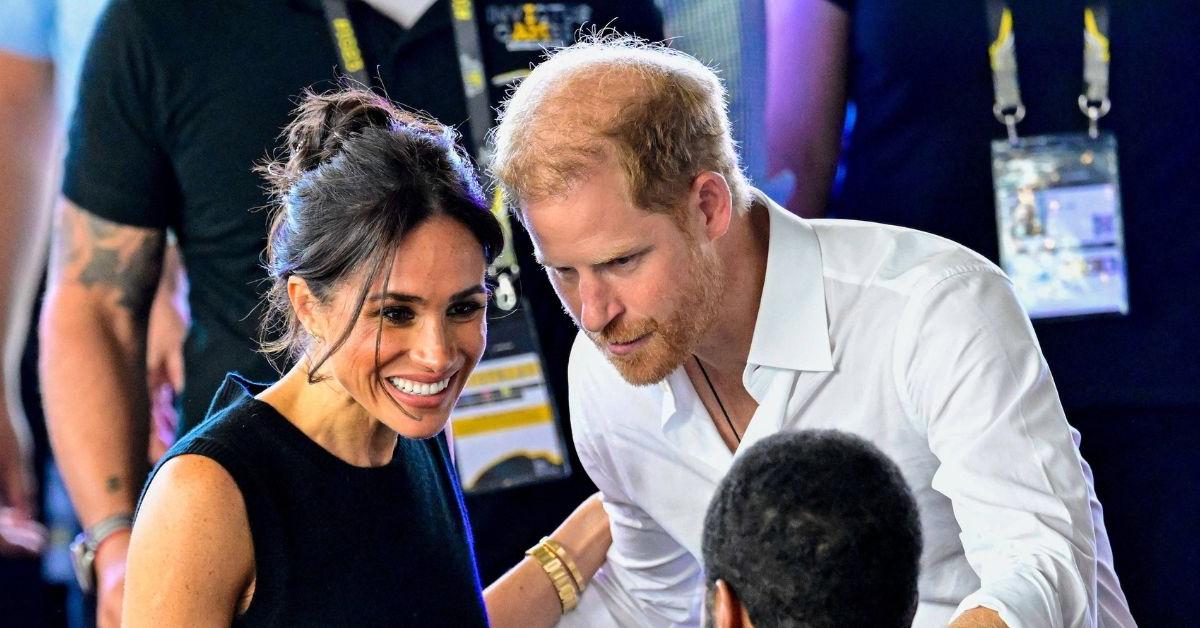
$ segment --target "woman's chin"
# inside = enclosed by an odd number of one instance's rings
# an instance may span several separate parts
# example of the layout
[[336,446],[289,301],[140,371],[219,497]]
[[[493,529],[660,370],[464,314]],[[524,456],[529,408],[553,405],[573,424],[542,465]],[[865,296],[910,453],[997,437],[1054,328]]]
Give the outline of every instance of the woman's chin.
[[422,412],[412,412],[412,416],[405,412],[394,409],[380,420],[402,437],[414,440],[424,440],[434,437],[444,429],[449,419],[449,413],[441,410],[429,410]]

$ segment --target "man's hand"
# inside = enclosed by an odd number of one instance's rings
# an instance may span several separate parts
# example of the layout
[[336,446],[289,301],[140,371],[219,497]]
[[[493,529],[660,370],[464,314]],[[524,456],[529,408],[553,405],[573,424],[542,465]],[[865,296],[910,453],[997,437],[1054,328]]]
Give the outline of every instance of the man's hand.
[[147,379],[151,419],[149,449],[149,461],[154,464],[174,442],[178,421],[175,400],[182,390],[184,382],[183,345],[190,323],[190,313],[187,301],[188,283],[177,246],[171,245],[164,251],[163,270],[151,309],[147,335]]
[[130,530],[122,530],[105,539],[97,550],[94,563],[96,578],[97,611],[96,618],[98,628],[116,628],[120,626],[128,549],[130,537]]
[[47,537],[47,532],[43,526],[28,515],[10,507],[0,507],[0,557],[29,557],[39,555],[44,548]]
[[[7,412],[0,404],[0,506],[8,506],[25,515],[32,515],[36,485],[32,470],[32,454],[28,429],[23,417],[16,416],[16,412]],[[4,395],[3,386],[0,386],[0,396]]]
[[[32,458],[25,426],[23,417],[16,416],[19,408],[7,413],[0,404],[0,556],[14,557],[38,555],[46,542],[46,530],[33,519],[36,489],[37,484],[32,471]],[[0,386],[0,400],[5,396]]]

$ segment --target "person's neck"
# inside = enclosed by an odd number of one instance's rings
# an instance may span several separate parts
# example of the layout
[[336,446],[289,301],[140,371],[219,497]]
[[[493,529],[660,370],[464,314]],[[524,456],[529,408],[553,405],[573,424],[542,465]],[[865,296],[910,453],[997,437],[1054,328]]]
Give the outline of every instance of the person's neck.
[[765,278],[769,240],[769,217],[767,208],[755,202],[747,214],[732,216],[729,232],[716,243],[718,254],[723,261],[724,273],[720,308],[708,331],[695,350],[696,356],[726,379],[740,380],[749,356]]
[[398,437],[397,433],[373,417],[330,377],[309,384],[306,360],[302,358],[283,378],[256,397],[269,404],[313,441],[347,464],[362,467],[384,466],[391,461]]

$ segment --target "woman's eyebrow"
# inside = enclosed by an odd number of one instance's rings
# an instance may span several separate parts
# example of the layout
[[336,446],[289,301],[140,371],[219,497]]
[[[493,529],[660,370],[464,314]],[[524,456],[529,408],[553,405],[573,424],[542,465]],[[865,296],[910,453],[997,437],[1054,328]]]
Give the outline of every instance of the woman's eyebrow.
[[[390,291],[386,293],[375,294],[368,297],[368,301],[372,302],[389,301],[394,301],[404,303],[409,303],[422,304],[426,302],[425,298],[415,295]],[[477,284],[458,292],[451,296],[450,300],[459,300],[477,294],[486,294],[486,288],[481,284]]]

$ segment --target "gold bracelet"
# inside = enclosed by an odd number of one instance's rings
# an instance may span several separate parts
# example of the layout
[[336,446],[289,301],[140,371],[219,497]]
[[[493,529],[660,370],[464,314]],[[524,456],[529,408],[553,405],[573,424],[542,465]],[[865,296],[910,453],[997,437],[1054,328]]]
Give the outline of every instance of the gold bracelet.
[[578,603],[578,591],[572,577],[562,561],[545,543],[540,543],[526,551],[526,555],[535,558],[549,577],[559,597],[562,613],[565,614],[575,609]]
[[562,545],[555,540],[549,537],[542,537],[541,544],[547,546],[562,562],[568,570],[574,580],[577,590],[581,593],[585,590],[586,584],[576,564]]

